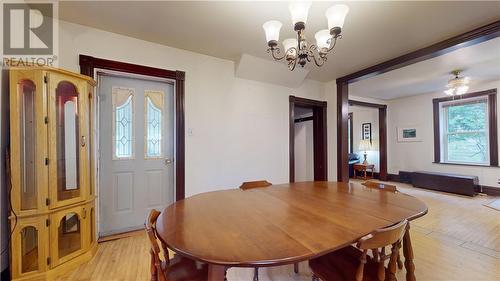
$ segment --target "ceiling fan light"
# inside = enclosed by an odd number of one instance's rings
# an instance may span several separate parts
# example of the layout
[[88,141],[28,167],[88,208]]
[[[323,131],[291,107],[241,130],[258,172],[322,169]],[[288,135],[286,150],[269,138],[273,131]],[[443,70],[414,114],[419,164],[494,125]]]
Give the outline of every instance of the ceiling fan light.
[[319,51],[322,51],[322,49],[329,49],[331,40],[330,42],[331,36],[330,31],[326,29],[316,32],[315,36],[317,46]]
[[281,22],[275,20],[271,20],[264,23],[262,26],[265,32],[266,40],[268,43],[273,41],[277,42],[279,39],[279,35],[282,24]]
[[295,2],[295,1],[290,3],[289,8],[291,14],[292,22],[294,25],[299,22],[306,23],[308,15],[308,11],[311,5],[311,1],[299,1]]
[[455,95],[463,95],[463,94],[467,93],[467,92],[469,88],[469,86],[463,85],[465,86],[461,86],[457,88],[456,87]]
[[328,29],[330,30],[337,27],[342,28],[344,24],[345,18],[349,11],[349,7],[346,5],[342,4],[338,4],[331,7],[326,10],[325,15],[327,17],[328,23]]
[[454,89],[448,89],[444,91],[445,94],[449,96],[453,96],[454,94]]

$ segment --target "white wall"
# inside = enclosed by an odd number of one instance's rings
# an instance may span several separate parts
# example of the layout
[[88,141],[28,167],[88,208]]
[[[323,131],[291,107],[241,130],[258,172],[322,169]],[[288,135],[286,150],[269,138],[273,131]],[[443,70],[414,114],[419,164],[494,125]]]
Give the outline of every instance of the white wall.
[[366,107],[358,106],[350,106],[348,111],[353,113],[353,152],[357,154],[361,157],[361,161],[363,161],[363,157],[364,151],[359,151],[359,145],[362,135],[362,123],[371,123],[372,137],[372,150],[367,152],[367,160],[369,164],[375,164],[375,173],[380,171],[379,165],[380,161],[379,152],[379,113],[377,108]]
[[[478,176],[481,185],[500,187],[497,181],[500,177],[500,168],[485,167],[460,166],[441,164],[433,164],[434,158],[433,113],[432,99],[445,96],[442,92],[438,92],[397,99],[388,101],[388,172],[392,174],[396,174],[400,171],[431,171],[453,173]],[[401,143],[397,142],[397,127],[408,126],[419,125],[421,130],[422,142],[407,142]],[[490,83],[472,86],[469,92],[473,92],[495,88],[500,88],[500,81],[490,82]],[[498,103],[497,107],[500,108],[500,99],[496,99]]]
[[295,182],[306,181],[314,181],[314,155],[313,132],[313,120],[295,123],[294,155],[295,165]]
[[336,180],[336,89],[334,82],[324,83],[308,80],[296,89],[234,77],[234,62],[157,44],[66,22],[61,22],[59,36],[60,44],[59,67],[79,73],[78,54],[84,54],[114,60],[174,70],[182,70],[186,72],[185,99],[185,113],[186,129],[192,129],[194,135],[186,137],[186,196],[217,189],[237,187],[243,180],[266,179],[274,184],[288,182],[289,173],[288,140],[289,112],[288,96],[292,95],[328,101],[328,153],[329,179]]

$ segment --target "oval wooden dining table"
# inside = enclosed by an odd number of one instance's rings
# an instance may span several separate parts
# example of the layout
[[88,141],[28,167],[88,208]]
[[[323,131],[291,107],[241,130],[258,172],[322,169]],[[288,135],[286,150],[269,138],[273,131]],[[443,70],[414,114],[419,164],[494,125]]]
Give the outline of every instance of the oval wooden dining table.
[[[299,182],[272,186],[243,191],[238,189],[209,192],[196,195],[173,203],[163,211],[157,221],[157,233],[170,249],[183,256],[209,264],[208,281],[224,281],[225,269],[229,267],[258,267],[291,264],[307,260],[347,246],[376,229],[386,227],[405,219],[412,220],[427,214],[427,206],[416,198],[399,192],[395,193],[368,188],[357,183],[323,182]],[[412,248],[408,229],[403,240],[403,251],[408,280],[415,280]]]

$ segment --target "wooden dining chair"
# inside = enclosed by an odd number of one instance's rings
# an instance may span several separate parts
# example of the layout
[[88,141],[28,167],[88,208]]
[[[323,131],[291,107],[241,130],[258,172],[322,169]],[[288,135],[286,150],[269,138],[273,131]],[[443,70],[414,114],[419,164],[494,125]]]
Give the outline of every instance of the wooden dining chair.
[[[396,271],[397,255],[408,224],[408,220],[404,220],[390,227],[379,229],[365,236],[358,240],[356,247],[349,246],[309,261],[309,265],[313,273],[313,281],[320,279],[323,281],[340,281],[345,280],[368,281],[373,281],[396,280],[395,275]],[[378,253],[373,257],[368,256],[368,249]],[[392,246],[390,253],[386,253],[385,248],[388,246]],[[386,269],[385,260],[390,260]]]
[[243,190],[265,187],[273,185],[271,183],[265,180],[258,180],[260,181],[255,181],[243,182],[240,186],[239,188]]
[[397,187],[394,185],[378,182],[369,180],[362,183],[362,185],[363,185],[369,188],[373,188],[382,190],[387,191],[394,192],[398,192]]
[[[151,258],[150,268],[151,274],[151,281],[205,281],[208,277],[208,266],[205,264],[200,264],[190,259],[179,256],[181,255],[176,255],[171,259],[169,258],[167,245],[162,240],[158,238],[156,231],[156,221],[161,212],[154,209],[152,209],[145,223],[145,229],[151,244],[150,254]],[[158,243],[158,239],[160,241],[163,252],[163,261],[160,257],[161,252]]]
[[[245,190],[265,187],[273,185],[272,184],[266,180],[261,180],[257,181],[254,181],[244,182],[240,185],[239,189]],[[258,267],[254,267],[254,276],[253,281],[258,281]],[[299,272],[299,268],[298,263],[294,263],[294,272],[297,273]]]
[[[362,183],[362,185],[363,185],[369,188],[372,188],[381,190],[395,193],[398,192],[397,187],[394,185],[373,181],[374,180],[370,180]],[[403,262],[402,262],[400,253],[398,251],[397,260],[397,264],[399,269],[403,269]]]

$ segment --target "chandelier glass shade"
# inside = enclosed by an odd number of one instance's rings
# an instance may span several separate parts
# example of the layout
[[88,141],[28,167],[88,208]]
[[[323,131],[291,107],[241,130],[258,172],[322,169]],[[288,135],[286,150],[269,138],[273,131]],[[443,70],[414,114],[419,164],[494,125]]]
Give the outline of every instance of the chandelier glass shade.
[[460,71],[456,70],[451,73],[456,77],[450,80],[449,80],[446,86],[447,88],[444,92],[446,95],[451,96],[459,96],[464,94],[468,92],[469,86],[468,86],[470,79],[467,77],[459,77]]
[[274,20],[269,21],[263,24],[264,29],[268,46],[267,52],[276,60],[286,59],[289,70],[294,70],[297,64],[304,67],[306,63],[313,61],[318,66],[322,66],[327,60],[327,55],[332,51],[336,44],[337,40],[341,38],[341,31],[344,24],[345,18],[349,10],[348,6],[340,4],[330,7],[325,13],[328,23],[328,29],[318,31],[315,35],[316,44],[311,44],[306,40],[304,32],[310,6],[312,2],[292,2],[289,7],[294,28],[294,30],[297,34],[297,38],[288,38],[283,41],[283,50],[279,45],[279,33],[282,26],[281,22]]

